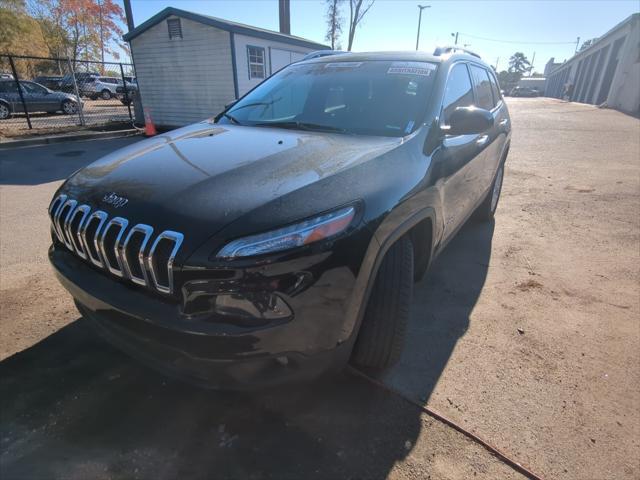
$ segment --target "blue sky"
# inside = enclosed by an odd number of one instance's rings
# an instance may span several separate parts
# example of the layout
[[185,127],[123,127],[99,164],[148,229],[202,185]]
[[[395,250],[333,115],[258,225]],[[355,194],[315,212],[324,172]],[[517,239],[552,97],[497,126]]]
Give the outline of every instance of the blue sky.
[[[551,56],[560,62],[574,53],[576,37],[581,37],[581,41],[601,35],[631,14],[640,10],[638,0],[564,1],[468,1],[446,0],[441,1],[377,0],[356,33],[353,51],[393,50],[414,50],[415,46],[419,4],[432,6],[423,12],[420,46],[422,50],[431,50],[435,45],[452,44],[451,32],[460,32],[458,44],[470,44],[469,48],[478,52],[492,65],[499,57],[498,66],[500,70],[506,68],[508,59],[515,51],[522,51],[531,60],[535,51],[535,69],[541,72]],[[135,24],[138,25],[164,8],[170,6],[278,31],[278,0],[131,0]],[[291,24],[292,34],[324,43],[326,6],[324,0],[291,0]],[[345,2],[343,9],[343,18],[348,19],[348,7]],[[346,33],[342,46],[346,49]],[[474,37],[497,40],[491,41]]]

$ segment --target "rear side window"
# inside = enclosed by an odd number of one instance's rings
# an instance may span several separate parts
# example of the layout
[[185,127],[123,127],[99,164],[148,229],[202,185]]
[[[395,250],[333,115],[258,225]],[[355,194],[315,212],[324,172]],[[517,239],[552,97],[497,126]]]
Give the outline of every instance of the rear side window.
[[495,77],[495,76],[490,73],[489,76],[491,83],[492,90],[494,98],[494,102],[496,105],[500,102],[502,98],[500,92],[499,86]]
[[16,85],[14,81],[3,81],[5,82],[0,82],[0,93],[18,93],[18,91]]
[[449,120],[451,115],[456,108],[463,107],[472,106],[474,102],[473,91],[472,85],[467,68],[465,64],[457,64],[450,71],[445,91],[443,103],[443,116],[445,124],[449,124]]
[[489,77],[489,73],[483,68],[474,65],[470,65],[471,72],[476,90],[476,106],[488,110],[493,109],[495,105],[493,96],[491,83]]

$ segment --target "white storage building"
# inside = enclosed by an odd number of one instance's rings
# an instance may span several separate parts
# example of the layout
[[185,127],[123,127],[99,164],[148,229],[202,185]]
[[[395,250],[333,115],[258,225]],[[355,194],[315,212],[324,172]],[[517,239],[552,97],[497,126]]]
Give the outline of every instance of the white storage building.
[[217,114],[230,102],[238,98],[284,66],[301,59],[309,52],[330,48],[302,38],[168,7],[125,35],[124,39],[130,43],[143,107],[151,116],[157,126],[171,128],[199,121]]
[[570,101],[601,105],[638,115],[640,110],[640,13],[635,13],[617,25],[598,39],[594,43],[565,62],[548,69],[546,96],[561,98],[565,95],[565,86],[570,85]]

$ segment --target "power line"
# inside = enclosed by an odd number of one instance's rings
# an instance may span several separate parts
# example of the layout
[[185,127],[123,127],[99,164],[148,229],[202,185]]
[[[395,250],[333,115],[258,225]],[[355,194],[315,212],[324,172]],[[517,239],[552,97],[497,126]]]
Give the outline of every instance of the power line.
[[542,45],[554,45],[575,44],[575,41],[561,42],[552,42],[520,41],[502,40],[483,37],[460,32],[460,35],[479,40],[510,44],[519,44]]

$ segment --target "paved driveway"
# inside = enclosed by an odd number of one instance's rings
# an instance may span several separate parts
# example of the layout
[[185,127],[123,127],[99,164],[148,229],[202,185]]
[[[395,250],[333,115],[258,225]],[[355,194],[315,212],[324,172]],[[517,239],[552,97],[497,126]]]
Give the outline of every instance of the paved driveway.
[[[468,224],[437,261],[428,278],[417,285],[407,349],[400,364],[382,380],[400,394],[442,412],[547,478],[637,478],[639,473],[640,331],[640,238],[640,122],[617,112],[545,99],[509,99],[515,132],[499,211],[494,225]],[[59,182],[78,167],[136,139],[97,141],[0,152],[0,284],[2,312],[0,379],[0,472],[10,477],[119,478],[237,477],[244,478],[519,478],[517,474],[473,442],[398,397],[348,373],[331,380],[252,395],[230,395],[198,390],[154,374],[98,340],[84,325],[67,295],[55,282],[44,257],[49,239],[46,206]]]

